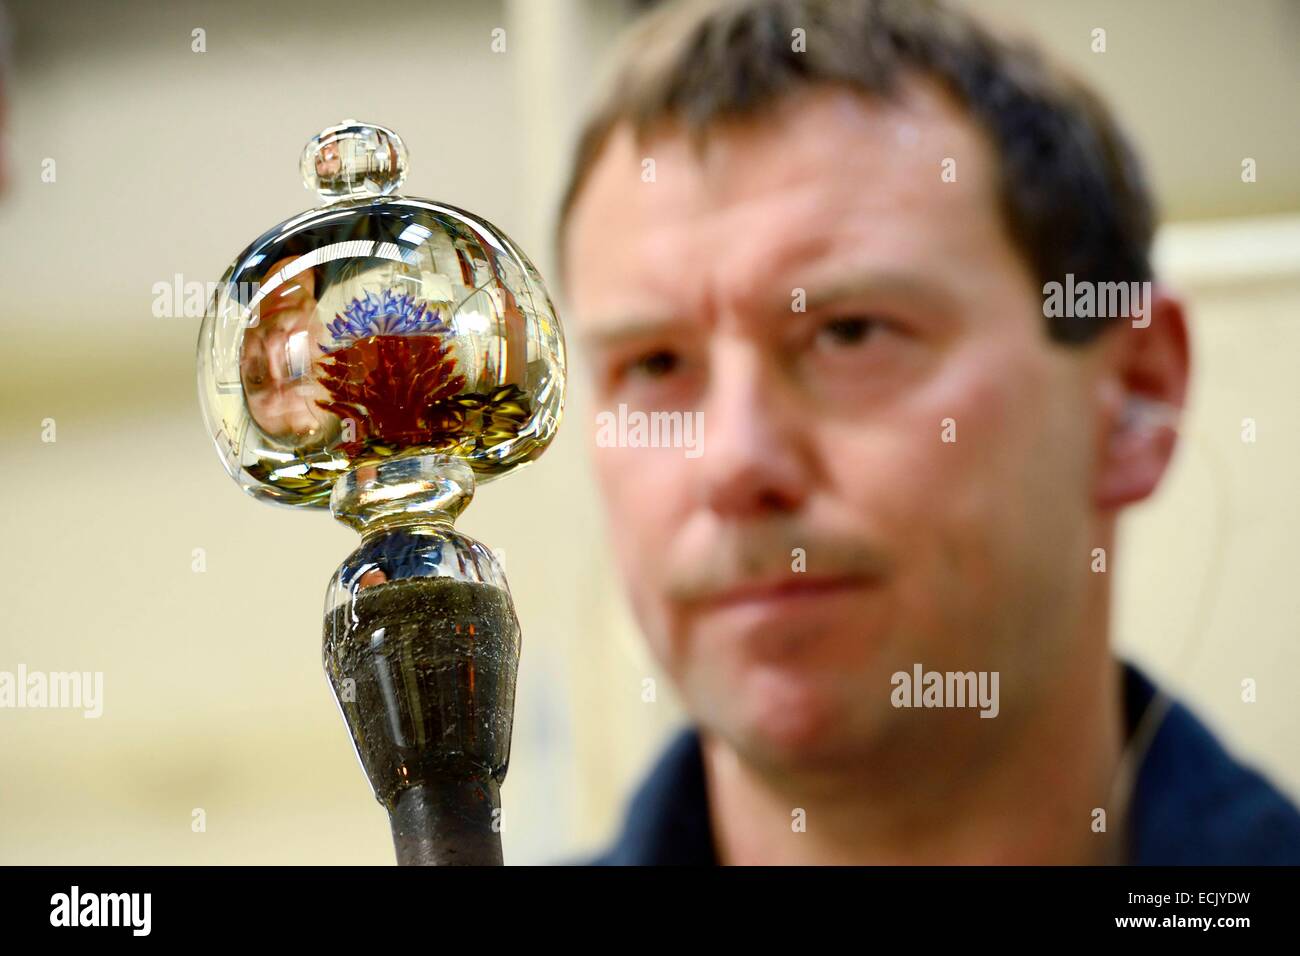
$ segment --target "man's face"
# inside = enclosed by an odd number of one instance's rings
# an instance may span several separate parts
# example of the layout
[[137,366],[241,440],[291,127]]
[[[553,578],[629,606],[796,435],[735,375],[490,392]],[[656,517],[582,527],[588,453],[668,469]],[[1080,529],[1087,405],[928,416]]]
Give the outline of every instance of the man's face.
[[[1000,670],[1004,721],[1017,719],[1016,687],[1029,694],[1074,637],[1061,624],[1081,619],[1090,549],[1097,545],[1089,492],[1098,451],[1093,353],[1054,345],[1046,336],[1039,287],[1007,235],[996,205],[994,157],[975,126],[933,86],[917,80],[896,105],[829,88],[787,99],[772,116],[715,129],[702,157],[670,126],[638,148],[629,130],[616,130],[584,184],[566,236],[567,286],[575,327],[588,348],[598,409],[702,412],[702,454],[691,458],[682,448],[600,447],[594,452],[617,553],[639,623],[694,719],[752,758],[776,765],[831,766],[875,748],[902,746],[924,721],[979,720],[975,712],[923,715],[890,706],[891,674],[920,663],[928,670]],[[944,159],[955,158],[955,182],[943,181]]]
[[[241,355],[241,379],[251,416],[264,433],[298,450],[325,445],[337,433],[337,417],[319,408],[318,401],[329,401],[329,392],[315,379],[323,345],[329,339],[327,327],[318,319],[313,270],[307,269],[277,287],[258,304],[256,319],[246,330]],[[273,264],[264,274],[269,278],[293,262],[296,257],[287,257]]]

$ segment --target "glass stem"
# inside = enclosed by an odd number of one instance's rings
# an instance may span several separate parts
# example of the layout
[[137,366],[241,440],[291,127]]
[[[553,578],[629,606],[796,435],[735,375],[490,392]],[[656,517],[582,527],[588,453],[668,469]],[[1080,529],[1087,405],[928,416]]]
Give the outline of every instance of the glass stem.
[[419,783],[406,789],[390,812],[390,820],[398,865],[458,865],[503,866],[499,819],[500,801],[499,784],[491,778],[475,779],[442,778]]

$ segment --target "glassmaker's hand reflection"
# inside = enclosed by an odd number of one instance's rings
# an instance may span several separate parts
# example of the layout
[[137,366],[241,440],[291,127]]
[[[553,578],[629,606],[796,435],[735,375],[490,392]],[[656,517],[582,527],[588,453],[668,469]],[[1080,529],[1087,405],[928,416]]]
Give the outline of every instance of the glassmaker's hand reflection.
[[343,575],[344,584],[359,591],[392,580],[431,575],[442,561],[443,550],[441,541],[398,528],[363,545],[355,555],[356,563],[352,571]]

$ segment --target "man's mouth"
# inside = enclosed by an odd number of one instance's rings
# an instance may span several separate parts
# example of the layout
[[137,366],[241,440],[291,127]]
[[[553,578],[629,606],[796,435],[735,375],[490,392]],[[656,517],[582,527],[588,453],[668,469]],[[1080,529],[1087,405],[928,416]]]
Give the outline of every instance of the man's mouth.
[[700,602],[705,610],[781,608],[865,590],[878,584],[878,579],[862,575],[823,576],[815,577],[788,574],[779,579],[744,583],[706,595]]
[[743,657],[770,661],[821,660],[825,663],[842,662],[853,656],[886,606],[877,597],[883,593],[883,578],[866,574],[813,576],[786,571],[781,578],[743,582],[706,593],[693,604],[693,612],[687,616],[711,644],[732,645]]

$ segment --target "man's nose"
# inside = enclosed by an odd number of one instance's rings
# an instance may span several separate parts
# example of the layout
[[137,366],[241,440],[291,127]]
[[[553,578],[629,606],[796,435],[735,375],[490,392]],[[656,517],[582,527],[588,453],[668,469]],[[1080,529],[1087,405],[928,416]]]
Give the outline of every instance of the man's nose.
[[705,503],[718,514],[737,518],[797,510],[809,494],[813,468],[805,433],[808,424],[801,419],[797,399],[779,376],[779,363],[748,341],[731,341],[714,349],[702,425],[704,441],[699,466],[702,473],[700,483]]
[[306,330],[278,327],[266,335],[265,343],[269,377],[278,384],[290,383],[305,376],[310,366],[310,347],[309,334]]

